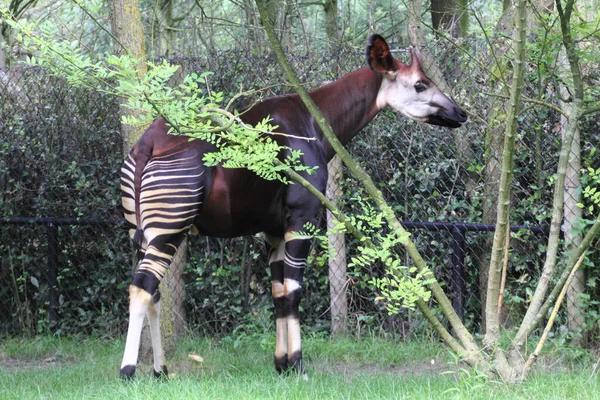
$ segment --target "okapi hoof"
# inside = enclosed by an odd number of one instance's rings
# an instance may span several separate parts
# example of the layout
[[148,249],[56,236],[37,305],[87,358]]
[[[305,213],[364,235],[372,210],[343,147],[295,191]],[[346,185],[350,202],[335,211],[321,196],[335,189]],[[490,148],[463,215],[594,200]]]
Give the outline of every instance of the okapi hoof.
[[135,374],[136,369],[136,365],[127,365],[123,367],[122,367],[120,371],[120,378],[126,381],[132,380]]
[[305,370],[301,351],[297,351],[292,354],[288,358],[288,366],[289,370],[295,372],[299,375],[303,376],[306,380],[307,378],[306,372]]
[[275,357],[275,365],[276,371],[280,374],[285,375],[289,375],[296,374],[302,377],[304,381],[308,381],[308,376],[305,370],[302,358],[302,351],[293,353],[289,358],[287,354],[284,356],[279,358]]
[[288,369],[288,357],[286,353],[284,356],[280,357],[275,357],[274,360],[275,368],[276,370],[279,374],[283,374],[287,373]]
[[166,366],[164,365],[162,365],[160,371],[158,371],[154,370],[154,377],[159,380],[168,380],[168,371]]

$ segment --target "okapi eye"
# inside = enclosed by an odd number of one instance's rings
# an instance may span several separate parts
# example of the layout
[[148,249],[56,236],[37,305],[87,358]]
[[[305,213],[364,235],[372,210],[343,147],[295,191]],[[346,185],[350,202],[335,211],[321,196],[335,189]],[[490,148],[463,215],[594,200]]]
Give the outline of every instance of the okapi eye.
[[420,93],[426,90],[427,88],[427,86],[423,83],[420,81],[418,81],[414,86],[417,93]]

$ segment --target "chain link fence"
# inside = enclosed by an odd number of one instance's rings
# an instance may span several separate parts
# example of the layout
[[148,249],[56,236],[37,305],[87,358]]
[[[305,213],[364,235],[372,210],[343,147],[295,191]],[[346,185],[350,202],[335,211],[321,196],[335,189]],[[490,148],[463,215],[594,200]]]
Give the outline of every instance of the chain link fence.
[[[0,225],[0,311],[2,334],[79,333],[113,336],[126,331],[127,289],[132,275],[130,246],[121,218],[118,173],[123,156],[116,101],[102,94],[75,88],[35,67],[10,71],[0,83],[0,208],[4,221]],[[493,231],[502,144],[498,129],[507,103],[482,65],[479,42],[466,42],[461,45],[472,53],[468,56],[449,45],[434,42],[428,49],[438,61],[455,99],[469,114],[471,120],[457,131],[418,124],[385,110],[351,142],[351,153],[373,177],[453,301],[455,307],[469,327],[481,332],[484,322],[483,306]],[[273,330],[271,292],[266,252],[261,236],[220,240],[206,237],[190,237],[179,296],[185,299],[178,318],[185,322],[188,330],[213,335]],[[557,112],[526,103],[519,119],[510,218],[512,227],[510,257],[502,317],[505,326],[517,325],[528,304],[543,265],[552,205],[552,186],[560,145],[561,119]],[[330,259],[341,250],[347,254],[329,268],[324,247],[315,243],[306,273],[302,309],[305,330],[398,335],[407,338],[432,332],[417,312],[403,310],[397,315],[388,315],[384,304],[376,302],[377,290],[369,281],[384,273],[381,264],[366,269],[348,268],[343,261],[356,253],[356,240],[338,235],[330,244]],[[168,60],[181,66],[180,73],[215,71],[209,82],[211,89],[232,94],[241,90],[262,89],[265,96],[289,91],[276,58],[232,52],[204,59],[181,58]],[[567,313],[563,313],[559,328],[590,339],[598,334],[596,271],[584,267]],[[311,89],[364,65],[362,52],[340,51],[291,57],[301,80]],[[590,214],[574,205],[581,200],[581,184],[575,173],[566,184],[564,240],[575,243]],[[346,213],[361,212],[354,199],[362,195],[356,181],[342,169],[329,172],[339,186],[330,190]],[[600,136],[600,123],[595,117],[583,121],[580,132],[580,169],[600,166],[593,150]],[[536,98],[540,91],[558,90],[559,82],[551,82],[540,90],[533,76],[527,78],[527,96]],[[586,266],[594,266],[600,255],[594,248],[587,257]],[[340,301],[331,309],[330,297]],[[559,257],[559,268],[564,267],[565,257]],[[321,227],[327,229],[324,212]]]

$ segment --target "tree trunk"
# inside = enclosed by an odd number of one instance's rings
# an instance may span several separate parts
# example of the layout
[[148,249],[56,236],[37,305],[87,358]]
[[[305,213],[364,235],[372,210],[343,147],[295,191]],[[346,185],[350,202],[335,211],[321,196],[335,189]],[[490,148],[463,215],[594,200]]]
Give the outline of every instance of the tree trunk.
[[[582,237],[581,232],[581,226],[582,210],[577,205],[581,200],[581,181],[580,177],[581,161],[581,151],[579,129],[574,132],[573,143],[571,147],[571,153],[566,173],[564,199],[564,235],[568,253],[572,251],[581,244]],[[585,325],[585,321],[581,301],[581,296],[585,294],[585,270],[581,268],[574,273],[572,282],[567,291],[567,300],[568,328],[571,333],[575,334],[572,339],[573,346],[585,346],[585,336],[582,331]],[[561,125],[566,128],[567,122],[565,117],[561,116]]]
[[[486,132],[484,157],[483,184],[482,223],[487,224],[495,224],[496,220],[498,191],[502,167],[502,157],[504,142],[503,134],[506,128],[508,100],[499,97],[489,105],[487,114],[488,128]],[[509,68],[503,60],[506,60],[506,54],[510,51],[509,42],[503,39],[514,34],[515,28],[514,7],[506,7],[495,29],[502,35],[490,43],[490,47],[493,57],[489,57],[490,61],[489,67],[492,77],[492,87],[496,86],[498,95],[508,94],[507,72]],[[491,251],[493,243],[493,237],[489,235],[480,237],[476,258],[479,272],[480,296],[482,310],[486,310],[489,266],[491,259]],[[486,312],[482,312],[482,329],[485,331],[487,323]]]
[[[168,272],[161,283],[159,289],[161,293],[161,307],[160,322],[164,353],[167,357],[175,353],[177,335],[183,330],[182,323],[183,309],[181,301],[183,297],[184,285],[180,278],[182,267],[185,263],[185,251],[188,242],[184,241],[175,256]],[[129,54],[138,61],[137,67],[139,76],[143,76],[147,71],[143,28],[138,0],[110,0],[109,4],[111,12],[112,31],[117,40],[114,50],[116,54]],[[126,156],[134,144],[144,132],[145,127],[140,127],[122,124],[123,150]],[[147,354],[151,348],[151,341],[149,329],[147,323],[143,329],[140,350],[140,360],[148,362]],[[137,112],[122,106],[120,112],[124,115]]]
[[469,25],[469,0],[459,0],[459,15],[460,33],[460,37],[464,37],[468,35]]
[[244,0],[243,5],[246,27],[246,49],[249,50],[255,49],[257,54],[263,54],[263,45],[261,36],[259,33],[259,23],[254,4],[254,0]]
[[[492,224],[496,223],[497,196],[501,173],[501,161],[504,143],[503,133],[506,128],[508,101],[501,96],[507,93],[506,76],[511,67],[499,60],[506,60],[506,55],[510,50],[508,43],[504,38],[513,35],[515,31],[515,8],[508,3],[503,9],[503,13],[495,28],[500,35],[491,41],[491,50],[494,56],[490,57],[491,61],[488,68],[494,73],[492,78],[497,85],[497,100],[490,104],[487,117],[489,130],[486,132],[484,168],[483,172],[484,188],[482,211],[482,224]],[[480,296],[482,307],[485,311],[487,301],[488,269],[491,261],[490,257],[492,245],[492,238],[488,236],[480,239],[479,249],[475,258],[478,264],[480,286],[482,290]],[[529,32],[535,31],[534,24],[536,18],[530,18],[527,24]],[[482,325],[485,329],[487,321],[486,313],[482,313]],[[540,4],[532,4],[534,8]],[[548,0],[539,0],[543,3]]]
[[[555,271],[561,227],[563,222],[565,179],[571,148],[579,120],[582,114],[582,106],[584,98],[583,83],[579,66],[579,57],[576,50],[575,43],[571,35],[570,20],[575,0],[568,0],[564,10],[560,1],[556,3],[560,19],[563,44],[566,51],[570,69],[570,76],[572,80],[572,101],[570,109],[568,129],[565,131],[561,147],[554,186],[553,205],[550,233],[547,246],[546,257],[541,276],[523,321],[511,345],[511,359],[519,359],[528,336],[541,322],[546,314],[540,311],[546,309],[547,304],[544,300]],[[556,286],[552,293],[556,293]]]
[[459,1],[457,0],[431,0],[431,11],[432,25],[433,29],[437,31],[440,30],[448,32],[453,38],[458,38],[461,32],[460,19],[461,15]]
[[340,40],[338,20],[338,0],[325,0],[323,5],[325,13],[325,29],[327,42],[331,45],[335,45],[336,46],[340,44]]
[[0,31],[0,70],[5,71],[6,71],[6,65],[7,67],[6,60],[6,55],[5,51],[8,47],[8,42],[5,43],[5,41],[1,29]]
[[174,27],[173,6],[174,0],[162,0],[157,2],[156,7],[159,9],[155,11],[155,18],[154,31],[152,34],[155,44],[154,54],[157,56],[173,56],[175,49],[176,39]]
[[[182,335],[186,327],[185,311],[183,305],[183,300],[185,293],[185,283],[182,272],[187,262],[188,237],[185,237],[179,247],[169,268],[169,272],[164,277],[160,287],[161,297],[161,307],[160,324],[165,356],[169,356],[175,353],[177,339]],[[173,10],[174,0],[162,0],[160,12],[162,22],[160,26],[160,52],[156,56],[167,56],[172,55],[176,46],[176,37],[173,27],[174,21]],[[185,73],[178,75],[173,85],[182,84]],[[149,335],[147,340],[142,342],[142,347],[151,343]]]
[[[344,233],[328,233],[328,237],[329,247],[329,276],[331,320],[331,332],[332,336],[342,336],[346,334],[347,328],[347,315],[348,311],[347,298],[347,281],[346,246]],[[328,164],[328,181],[326,193],[327,198],[334,204],[337,204],[337,200],[341,198],[342,192],[337,182],[341,179],[342,173],[342,165],[340,157],[336,155]],[[338,220],[334,216],[331,211],[327,210],[327,230],[330,232],[338,224]]]
[[[143,28],[138,0],[109,0],[109,5],[111,13],[111,22],[112,32],[117,41],[114,45],[114,51],[116,55],[129,54],[138,60],[138,75],[143,76],[146,72],[146,54],[144,42]],[[123,124],[121,124],[121,129],[123,140],[123,150],[125,157],[144,131],[144,128]],[[121,107],[121,114],[126,115],[135,111]]]
[[508,257],[508,252],[506,246],[506,235],[508,235],[510,199],[510,190],[513,174],[514,149],[524,76],[526,27],[527,15],[526,0],[520,0],[516,6],[515,22],[516,34],[514,49],[514,62],[509,104],[507,112],[507,123],[504,135],[504,143],[502,159],[502,168],[499,185],[498,195],[496,224],[488,276],[486,303],[485,307],[486,325],[484,340],[484,347],[495,352],[493,358],[497,370],[505,380],[511,381],[516,378],[514,369],[510,367],[503,351],[499,348],[500,330],[500,312],[498,308],[501,282],[501,273],[504,257]]
[[[565,174],[564,197],[564,214],[563,221],[566,249],[570,253],[582,243],[581,225],[582,209],[576,205],[581,202],[581,149],[579,128],[575,127],[573,133],[573,140]],[[585,292],[585,270],[580,268],[574,273],[571,285],[567,288],[567,302],[568,330],[575,335],[572,338],[572,344],[576,346],[585,345],[585,337],[582,330],[586,324],[580,299]],[[563,142],[566,138],[566,134],[569,130],[570,121],[565,115],[561,115],[561,130]],[[568,61],[564,53],[562,53],[559,60],[561,69],[567,74],[569,68]],[[560,105],[567,115],[572,115],[572,107],[570,103],[561,101]],[[562,83],[560,87],[561,99],[570,97],[570,90]]]

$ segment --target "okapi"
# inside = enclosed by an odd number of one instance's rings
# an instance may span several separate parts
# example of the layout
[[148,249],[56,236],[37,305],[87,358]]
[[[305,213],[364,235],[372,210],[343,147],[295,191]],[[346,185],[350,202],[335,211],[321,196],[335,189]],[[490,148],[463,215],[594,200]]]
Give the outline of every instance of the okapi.
[[[203,162],[203,154],[217,150],[207,142],[168,134],[169,127],[162,118],[152,123],[135,145],[125,161],[121,171],[122,202],[131,237],[140,246],[141,260],[129,289],[130,301],[130,318],[124,355],[120,371],[121,377],[130,378],[135,374],[144,315],[148,316],[154,356],[154,376],[167,376],[159,329],[160,297],[158,287],[186,233],[191,230],[206,236],[229,238],[263,232],[268,246],[276,324],[275,368],[279,372],[294,369],[305,376],[302,359],[299,313],[303,275],[311,239],[292,234],[303,231],[306,223],[316,225],[320,202],[300,185],[262,179],[246,169],[227,169],[220,166],[207,167]],[[453,128],[457,128],[467,120],[467,115],[424,74],[418,49],[410,48],[411,60],[408,65],[394,59],[385,40],[379,34],[369,37],[366,53],[367,65],[309,93],[343,144],[347,143],[382,110],[388,106],[416,121]],[[297,94],[287,94],[264,99],[240,115],[244,123],[254,125],[269,116],[278,132],[290,134],[272,136],[279,144],[302,151],[301,161],[305,165],[318,167],[315,174],[303,176],[324,194],[327,181],[327,163],[335,155],[331,146]]]

